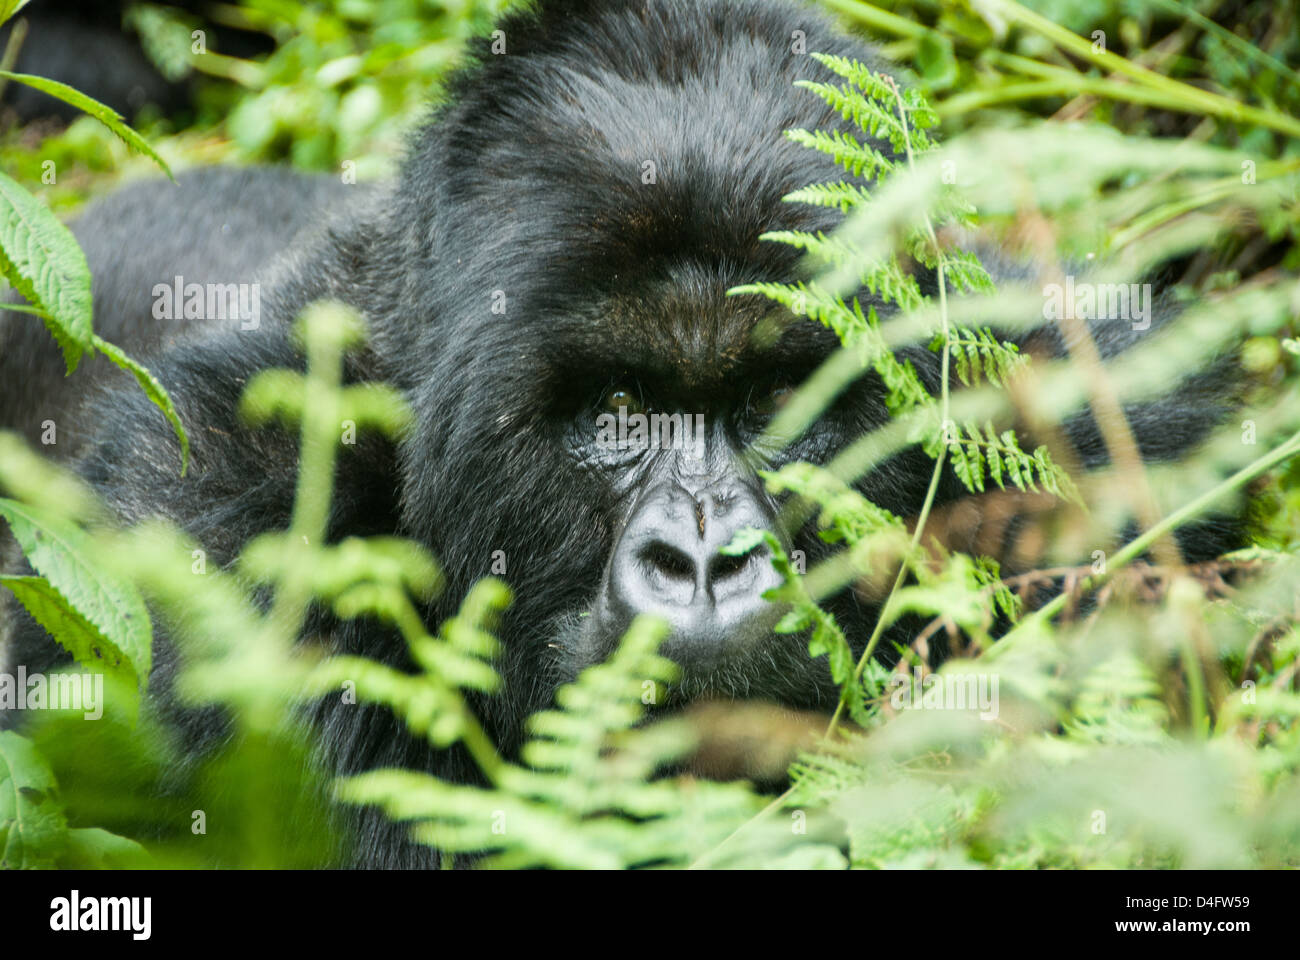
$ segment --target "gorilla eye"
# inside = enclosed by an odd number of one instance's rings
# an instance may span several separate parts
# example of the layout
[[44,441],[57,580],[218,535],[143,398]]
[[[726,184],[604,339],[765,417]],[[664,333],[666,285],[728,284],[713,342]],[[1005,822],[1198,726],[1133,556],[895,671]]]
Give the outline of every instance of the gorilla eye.
[[752,403],[752,409],[761,416],[772,416],[786,404],[794,394],[794,388],[788,385],[783,384],[773,388],[755,399]]
[[625,408],[628,415],[639,413],[643,412],[643,405],[638,391],[626,385],[619,384],[609,389],[606,393],[603,400],[603,406],[611,412],[618,413],[621,408]]

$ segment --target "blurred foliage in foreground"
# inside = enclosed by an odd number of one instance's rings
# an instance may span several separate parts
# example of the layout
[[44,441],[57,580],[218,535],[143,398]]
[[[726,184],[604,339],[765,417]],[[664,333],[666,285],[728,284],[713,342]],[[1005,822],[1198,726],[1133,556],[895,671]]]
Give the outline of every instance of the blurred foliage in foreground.
[[[19,584],[52,625],[73,652],[114,690],[103,722],[43,712],[27,730],[0,734],[0,807],[6,864],[315,865],[335,855],[337,804],[376,803],[442,850],[487,850],[496,866],[1300,866],[1300,498],[1297,312],[1298,146],[1295,12],[1266,3],[1009,2],[864,4],[826,0],[845,19],[885,35],[931,101],[902,104],[900,122],[932,111],[945,144],[882,178],[871,203],[846,202],[847,222],[809,300],[852,348],[898,376],[899,420],[826,469],[768,478],[814,503],[829,540],[846,545],[850,571],[792,572],[784,590],[844,692],[844,712],[794,766],[792,788],[768,804],[746,785],[646,776],[689,755],[707,734],[681,719],[638,727],[672,668],[657,656],[654,625],[638,624],[612,661],[587,673],[529,726],[533,738],[518,764],[496,755],[465,701],[494,691],[492,613],[508,600],[501,584],[483,582],[435,636],[410,611],[437,588],[436,564],[415,545],[386,540],[317,545],[339,419],[399,430],[401,402],[373,403],[338,388],[338,358],[361,334],[354,318],[323,308],[303,322],[309,375],[252,383],[245,409],[254,421],[278,412],[301,421],[305,483],[291,529],[250,543],[236,572],[195,571],[193,544],[164,527],[76,534],[64,525],[96,518],[84,492],[5,438],[0,470],[10,527],[59,529],[76,554],[37,565],[40,583]],[[1042,307],[1042,283],[933,302],[908,296],[894,269],[897,250],[944,260],[939,216],[953,199],[933,189],[946,162],[990,237],[1050,264],[1090,262],[1136,276],[1160,269],[1189,305],[1174,328],[1106,371],[1116,398],[1153,396],[1215,353],[1242,349],[1244,414],[1183,465],[1072,477],[1090,511],[1075,547],[1102,542],[1144,485],[1156,510],[1135,548],[1076,570],[1007,575],[977,558],[927,548],[919,532],[899,549],[911,580],[896,579],[885,614],[911,612],[931,621],[894,670],[852,655],[814,601],[837,576],[861,576],[881,559],[859,544],[896,525],[844,486],[899,444],[928,438],[937,462],[961,457],[969,484],[993,483],[988,457],[1009,417],[1050,424],[1098,398],[1076,372],[1051,365],[1018,382],[981,332],[991,317],[1031,316]],[[380,127],[340,127],[338,113],[376,68],[300,26],[284,34],[259,87],[233,65],[211,103],[227,125],[179,131],[159,148],[170,161],[204,137],[222,136],[217,155],[277,156],[328,169]],[[447,784],[418,771],[376,771],[335,784],[320,783],[293,713],[304,691],[335,697],[345,690],[395,710],[434,745],[464,744],[485,776],[484,788]],[[80,577],[118,571],[106,590],[149,601],[185,653],[179,693],[190,704],[229,712],[236,736],[195,765],[180,764],[175,734],[139,707],[149,639],[116,632],[68,601]],[[1255,497],[1254,547],[1201,571],[1139,562],[1176,524],[1247,490]],[[293,642],[311,601],[329,604],[339,617],[385,617],[401,632],[422,670],[411,676]],[[919,340],[976,368],[971,389],[907,407],[906,381],[885,353]],[[841,295],[844,272],[892,283],[897,313],[867,318]],[[778,429],[795,431],[833,392],[823,381],[792,400]],[[276,97],[299,85],[312,89],[320,112],[275,116]],[[943,635],[960,656],[931,672],[923,638]],[[394,105],[416,104],[427,81],[397,70]],[[48,149],[92,155],[77,125]],[[272,113],[238,124],[240,105],[260,99]],[[1064,580],[1065,594],[1039,607],[1039,585]],[[996,720],[980,717],[979,691],[996,693]],[[268,612],[241,583],[258,584],[275,599]],[[943,698],[960,689],[969,695],[962,710]]]
[[[693,751],[697,734],[680,718],[638,728],[674,667],[654,654],[661,634],[650,622],[635,625],[614,657],[559,692],[556,708],[533,716],[521,764],[503,759],[484,735],[466,696],[495,693],[493,613],[510,599],[503,584],[483,580],[435,636],[424,630],[416,606],[438,589],[438,567],[417,545],[384,538],[321,545],[339,422],[400,431],[404,406],[395,395],[338,384],[341,354],[362,335],[355,316],[321,305],[299,324],[309,372],[272,371],[251,382],[242,409],[251,425],[279,416],[300,421],[305,476],[290,528],[254,539],[231,571],[206,569],[200,548],[177,531],[152,523],[123,533],[93,526],[99,511],[81,486],[4,436],[0,482],[16,496],[0,506],[48,589],[33,610],[65,642],[89,632],[97,645],[77,650],[83,669],[107,677],[106,715],[92,723],[74,711],[37,711],[23,734],[0,733],[0,821],[7,866],[309,866],[329,863],[340,847],[330,828],[338,819],[295,714],[307,694],[386,705],[438,748],[463,743],[487,780],[485,788],[447,783],[420,771],[376,770],[332,785],[335,801],[379,805],[442,851],[490,852],[494,866],[1216,866],[1294,865],[1300,855],[1300,743],[1295,675],[1300,659],[1293,609],[1300,571],[1293,557],[1270,556],[1263,576],[1226,602],[1211,602],[1191,579],[1174,581],[1163,604],[1112,603],[1090,621],[1060,629],[1029,616],[1008,655],[946,664],[942,677],[972,692],[963,709],[932,699],[933,681],[917,682],[912,709],[897,709],[898,683],[874,661],[865,663],[865,682],[887,693],[862,704],[863,731],[841,732],[796,763],[792,790],[766,808],[747,785],[651,775]],[[224,710],[230,732],[187,762],[179,736],[142,704],[151,646],[136,616],[143,594],[182,651],[176,694],[190,707]],[[294,642],[314,601],[341,617],[379,617],[401,631],[420,669],[414,674]],[[944,617],[983,610],[979,581],[931,582],[935,599],[918,603]],[[113,596],[111,605],[87,607],[89,595]],[[992,683],[994,701],[982,704],[975,692]],[[72,526],[70,517],[92,522],[87,534]]]

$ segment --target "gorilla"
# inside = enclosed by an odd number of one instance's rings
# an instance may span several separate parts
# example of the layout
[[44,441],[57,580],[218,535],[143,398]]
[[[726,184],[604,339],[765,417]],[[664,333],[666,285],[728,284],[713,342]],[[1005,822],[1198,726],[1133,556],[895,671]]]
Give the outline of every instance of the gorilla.
[[[34,0],[0,29],[0,49],[6,49],[20,22],[24,31],[13,69],[17,72],[35,74],[68,84],[127,117],[134,117],[143,107],[152,106],[168,116],[178,115],[190,105],[192,83],[164,76],[146,54],[140,38],[124,30],[122,22],[132,4],[126,0]],[[8,84],[2,98],[23,123],[49,117],[68,122],[82,115],[81,110],[23,84]],[[231,56],[248,57],[270,51],[269,38],[251,32],[203,22],[206,46]],[[208,4],[200,0],[174,0],[165,5],[198,21]]]
[[[663,651],[682,667],[675,698],[752,698],[810,710],[835,704],[839,692],[801,637],[773,632],[776,609],[761,597],[777,580],[763,546],[737,557],[717,553],[743,527],[769,528],[814,563],[831,551],[810,528],[785,529],[755,470],[801,459],[819,463],[889,418],[880,381],[866,370],[801,438],[756,460],[751,447],[789,392],[838,348],[836,335],[812,321],[771,324],[771,302],[726,294],[738,284],[800,277],[798,251],[758,238],[768,230],[833,230],[837,212],[781,200],[799,186],[843,178],[830,159],[784,138],[786,128],[854,129],[796,81],[830,76],[804,49],[848,56],[883,69],[877,54],[806,8],[776,0],[550,0],[501,20],[496,40],[482,39],[428,123],[415,134],[397,182],[370,190],[273,171],[196,171],[173,185],[138,185],[98,204],[73,227],[91,262],[99,333],[144,356],[174,399],[194,445],[188,476],[178,476],[178,444],[158,411],[115,371],[86,369],[61,382],[56,350],[30,318],[9,313],[0,328],[0,374],[7,387],[0,426],[34,436],[54,416],[77,467],[126,524],[159,515],[184,527],[223,565],[256,533],[288,526],[297,466],[297,439],[275,427],[248,428],[235,412],[243,386],[260,369],[302,366],[288,329],[304,305],[325,297],[349,303],[368,319],[370,340],[345,371],[349,382],[389,381],[409,398],[415,423],[398,444],[371,439],[341,453],[330,536],[396,534],[426,543],[445,569],[445,589],[424,615],[436,625],[501,558],[516,600],[500,625],[505,692],[475,704],[503,752],[518,750],[522,717],[548,704],[557,685],[606,656],[636,613],[659,612],[672,626]],[[434,754],[386,710],[324,703],[317,716],[322,754],[337,774],[401,765],[468,782],[473,768],[457,750]],[[1169,460],[1207,433],[1228,409],[1201,381],[1161,405],[1128,410],[1144,457]],[[255,330],[228,322],[153,320],[153,289],[174,279],[258,283],[262,313]],[[437,855],[373,810],[356,812],[348,863],[386,867],[435,865]],[[683,414],[699,432],[694,448],[614,448],[600,439],[599,417],[617,411]],[[869,499],[901,516],[914,516],[925,496],[933,461],[913,448],[880,464],[857,485]],[[325,622],[318,631],[336,649],[410,666],[400,638],[372,622]],[[860,652],[878,611],[850,588],[827,603]],[[26,619],[16,625],[9,661],[42,670],[59,656],[40,629]],[[1232,542],[1234,526],[1223,523],[1182,541],[1189,560],[1216,554]],[[160,633],[150,694],[166,703],[176,657]],[[220,737],[220,718],[177,710],[178,722],[199,747]],[[1086,415],[1068,425],[1083,462],[1096,463],[1103,444]],[[939,389],[939,358],[923,348],[908,353],[930,389]],[[1124,348],[1133,333],[1098,328],[1103,354]],[[946,475],[939,499],[960,497],[961,483]]]

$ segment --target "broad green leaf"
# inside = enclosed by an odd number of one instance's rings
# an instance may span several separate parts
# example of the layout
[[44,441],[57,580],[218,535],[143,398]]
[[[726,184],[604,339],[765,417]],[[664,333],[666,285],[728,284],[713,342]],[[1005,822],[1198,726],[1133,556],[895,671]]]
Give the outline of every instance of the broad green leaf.
[[[113,645],[97,627],[43,577],[0,575],[0,587],[8,588],[33,618],[66,649],[73,653],[80,662],[96,664],[89,669],[124,675],[128,681],[125,688],[135,691],[140,682],[133,669],[123,665],[122,657],[112,650]],[[139,701],[129,704],[128,711],[133,723]],[[76,651],[90,651],[88,657],[84,657]]]
[[126,124],[123,117],[110,107],[95,100],[70,86],[44,77],[0,71],[0,77],[29,86],[59,99],[85,112],[99,120],[131,148],[149,157],[174,181],[169,167],[141,136]]
[[93,333],[90,271],[83,252],[70,231],[42,204],[11,178],[0,172],[0,269],[14,289],[44,314],[45,322],[62,350],[69,374],[75,369],[83,353],[90,345]]
[[11,500],[0,499],[0,517],[6,519],[19,546],[40,577],[0,577],[0,583],[10,588],[29,611],[84,667],[127,678],[143,693],[146,688],[151,666],[152,627],[147,609],[134,585],[110,573],[86,554],[86,536],[78,527]]
[[121,869],[144,868],[154,865],[146,849],[136,842],[99,828],[77,828],[68,830],[63,854],[60,858],[58,866],[62,869]]
[[66,838],[66,821],[58,797],[57,784],[50,768],[31,742],[12,731],[2,731],[0,735],[0,869],[52,868]]
[[189,439],[169,394],[148,369],[130,357],[117,346],[95,335],[92,339],[93,346],[116,365],[134,375],[139,384],[148,397],[161,411],[173,428],[181,448],[181,477],[187,473],[189,450]]
[[4,23],[27,4],[30,0],[0,0],[0,24]]

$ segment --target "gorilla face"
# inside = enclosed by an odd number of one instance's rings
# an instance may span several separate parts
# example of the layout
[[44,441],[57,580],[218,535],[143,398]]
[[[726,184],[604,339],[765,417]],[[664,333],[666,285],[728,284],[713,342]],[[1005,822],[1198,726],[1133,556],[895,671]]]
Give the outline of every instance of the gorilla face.
[[763,429],[810,368],[837,346],[834,336],[808,323],[785,325],[761,304],[725,298],[723,291],[736,280],[715,275],[711,295],[673,307],[654,298],[643,298],[636,308],[647,316],[624,327],[628,343],[611,333],[611,355],[575,356],[566,367],[554,407],[569,487],[589,490],[602,512],[594,528],[604,531],[601,553],[584,572],[589,584],[584,616],[567,619],[556,643],[560,672],[565,676],[606,657],[636,614],[653,612],[668,622],[672,631],[662,650],[684,668],[678,699],[707,694],[743,695],[757,688],[787,700],[810,667],[801,641],[771,632],[782,609],[763,600],[762,593],[780,583],[764,545],[738,557],[718,552],[743,528],[771,529],[790,548],[791,534],[778,526],[778,506],[765,491],[757,470],[798,458],[819,460],[851,437],[851,405],[822,419],[814,430],[787,448],[763,444]]
[[[499,326],[505,347],[467,360],[467,368],[518,358],[492,389],[468,390],[465,396],[480,403],[477,435],[456,430],[465,446],[447,450],[446,461],[461,464],[460,478],[481,477],[481,499],[457,500],[427,529],[439,556],[455,558],[480,575],[494,549],[504,552],[506,578],[516,590],[511,656],[531,654],[537,669],[557,682],[606,657],[637,613],[656,613],[673,628],[662,650],[684,668],[676,699],[706,695],[759,696],[808,705],[833,694],[824,666],[809,661],[803,639],[771,632],[781,610],[761,597],[779,582],[764,546],[736,558],[718,553],[741,529],[774,530],[786,547],[817,558],[827,549],[808,532],[779,527],[777,502],[765,492],[758,470],[800,459],[821,462],[887,415],[876,386],[865,382],[849,390],[806,434],[784,447],[764,442],[763,430],[804,377],[839,346],[834,334],[806,321],[791,323],[754,298],[728,298],[724,291],[746,279],[735,270],[700,271],[688,297],[679,282],[642,286],[634,298],[592,299],[597,308],[581,327],[557,317],[537,326],[525,320],[511,337]],[[423,478],[429,460],[417,453],[406,468]]]
[[[726,291],[744,282],[796,279],[799,257],[790,247],[758,239],[776,229],[831,230],[839,215],[781,199],[807,183],[843,179],[842,169],[782,135],[789,127],[853,129],[794,81],[830,76],[790,38],[807,35],[807,47],[871,62],[873,56],[802,11],[773,5],[657,3],[597,6],[579,22],[556,14],[504,27],[507,56],[486,55],[420,144],[402,189],[411,234],[427,246],[414,300],[429,321],[405,325],[400,357],[423,357],[412,385],[419,427],[403,452],[403,514],[408,533],[430,542],[451,576],[456,597],[500,556],[517,599],[510,623],[507,677],[524,676],[539,705],[556,683],[606,656],[636,613],[657,612],[673,627],[663,651],[684,666],[678,695],[753,695],[810,705],[834,694],[824,665],[809,660],[803,639],[771,632],[780,611],[760,596],[778,582],[764,547],[738,558],[717,553],[743,527],[770,529],[812,561],[826,549],[809,531],[776,530],[777,505],[765,492],[756,470],[798,459],[820,462],[886,417],[878,382],[865,378],[845,392],[813,428],[788,446],[755,446],[772,415],[797,385],[839,346],[836,336],[816,323],[792,318],[761,297],[729,297]],[[882,500],[904,506],[910,489],[928,479],[928,461],[917,479],[908,474],[881,490]],[[431,168],[443,173],[437,184],[415,179]],[[862,618],[850,596],[842,616]]]

